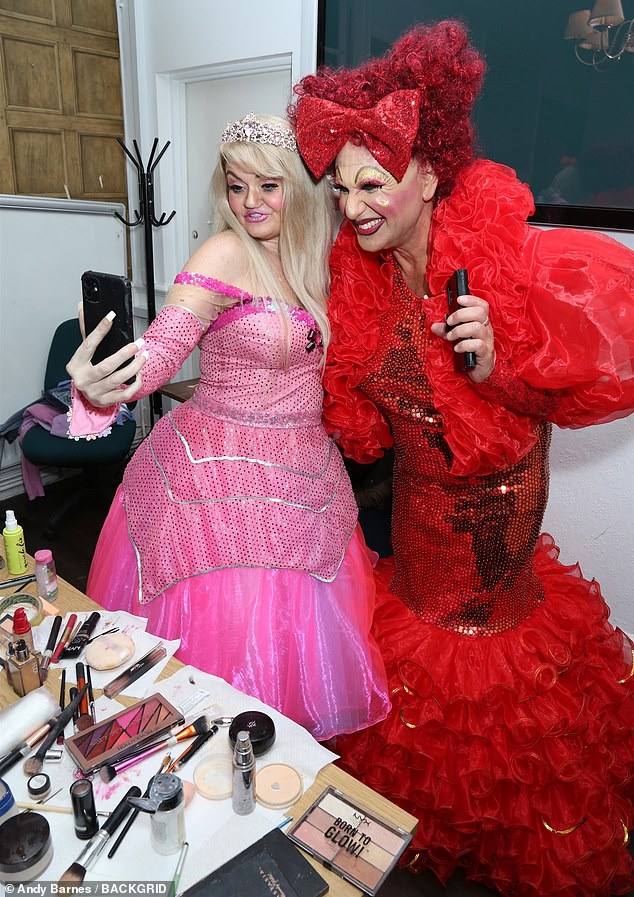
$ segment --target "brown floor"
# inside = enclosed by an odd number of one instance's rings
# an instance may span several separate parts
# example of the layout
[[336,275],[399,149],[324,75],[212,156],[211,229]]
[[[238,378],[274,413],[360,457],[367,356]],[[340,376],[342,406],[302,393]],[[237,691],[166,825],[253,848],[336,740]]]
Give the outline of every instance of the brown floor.
[[[71,512],[55,537],[46,536],[47,522],[50,514],[55,512],[66,499],[77,491],[79,480],[74,478],[46,487],[46,496],[31,502],[23,495],[0,503],[0,521],[4,521],[6,508],[12,508],[24,530],[27,549],[30,554],[41,548],[51,548],[60,575],[79,589],[84,592],[91,558],[108,506],[108,495],[113,495],[118,481],[116,476],[104,484],[104,496],[96,500],[93,496],[82,502]],[[393,872],[380,890],[380,897],[494,897],[496,892],[480,885],[465,882],[462,873],[455,873],[446,886],[442,886],[432,874],[413,875],[403,870]],[[634,897],[633,890],[624,897]],[[631,842],[630,849],[634,857],[634,846]]]

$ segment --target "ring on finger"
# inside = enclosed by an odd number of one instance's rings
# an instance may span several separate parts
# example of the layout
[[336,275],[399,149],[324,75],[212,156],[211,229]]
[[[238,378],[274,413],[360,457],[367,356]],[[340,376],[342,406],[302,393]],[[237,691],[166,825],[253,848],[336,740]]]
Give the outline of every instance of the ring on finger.
[[484,321],[483,322],[483,326],[485,326],[485,327],[489,325],[489,316],[488,313]]

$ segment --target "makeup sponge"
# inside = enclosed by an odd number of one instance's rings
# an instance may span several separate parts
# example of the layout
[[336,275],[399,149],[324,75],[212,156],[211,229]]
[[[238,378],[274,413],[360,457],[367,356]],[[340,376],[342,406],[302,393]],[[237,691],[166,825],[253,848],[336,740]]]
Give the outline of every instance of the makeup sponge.
[[133,656],[135,649],[135,643],[128,635],[120,632],[99,636],[87,646],[85,654],[85,661],[94,670],[107,670],[114,669],[122,665]]

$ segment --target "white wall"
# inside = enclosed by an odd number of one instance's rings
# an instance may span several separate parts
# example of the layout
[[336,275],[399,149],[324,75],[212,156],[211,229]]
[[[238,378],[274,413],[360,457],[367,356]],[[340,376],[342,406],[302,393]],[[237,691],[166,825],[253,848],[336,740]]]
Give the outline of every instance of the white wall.
[[[49,348],[54,331],[60,322],[76,316],[81,294],[80,280],[82,272],[89,269],[125,274],[127,262],[125,227],[113,214],[125,212],[121,204],[24,196],[2,195],[0,199],[0,421],[5,421],[41,396]],[[1,444],[0,499],[24,491],[18,442]]]
[[[612,611],[613,620],[630,634],[634,634],[634,528],[631,522],[631,510],[634,506],[634,414],[628,418],[603,425],[573,431],[554,428],[551,455],[551,484],[549,501],[544,520],[544,529],[553,535],[561,549],[560,560],[566,564],[579,563],[586,578],[596,578]],[[608,234],[634,250],[634,233],[612,232]]]

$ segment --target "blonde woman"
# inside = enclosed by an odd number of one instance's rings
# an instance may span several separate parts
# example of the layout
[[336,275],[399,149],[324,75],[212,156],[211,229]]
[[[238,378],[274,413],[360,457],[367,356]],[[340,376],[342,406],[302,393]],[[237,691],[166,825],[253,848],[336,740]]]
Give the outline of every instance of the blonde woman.
[[[321,371],[329,333],[326,311],[332,204],[326,184],[315,184],[301,161],[292,131],[284,120],[251,114],[225,128],[212,184],[215,233],[190,258],[140,347],[132,344],[94,367],[89,359],[111,323],[106,320],[86,339],[69,365],[76,396],[69,434],[81,436],[108,423],[120,402],[149,394],[173,376],[196,345],[200,348],[200,383],[191,399],[161,419],[131,460],[99,540],[88,581],[88,595],[109,609],[122,609],[147,617],[149,630],[165,638],[180,638],[179,659],[221,677],[299,722],[320,739],[357,730],[385,717],[389,707],[382,661],[369,633],[374,603],[373,570],[358,526],[355,500],[339,453],[323,428]],[[116,367],[132,358],[124,371]]]

